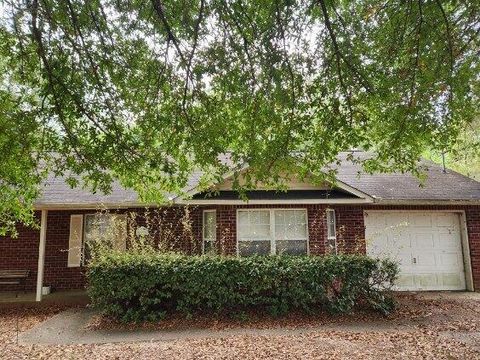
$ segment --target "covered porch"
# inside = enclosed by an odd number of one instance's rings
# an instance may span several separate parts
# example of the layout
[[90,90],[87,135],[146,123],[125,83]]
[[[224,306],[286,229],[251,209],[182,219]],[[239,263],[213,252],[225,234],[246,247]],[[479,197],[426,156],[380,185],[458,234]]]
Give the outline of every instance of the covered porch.
[[[83,268],[69,268],[67,260],[70,225],[70,216],[69,212],[50,211],[46,209],[37,209],[36,213],[40,226],[36,228],[31,228],[20,225],[18,231],[18,237],[5,238],[0,244],[0,303],[13,302],[39,302],[45,299],[49,301],[81,294],[84,291],[69,291],[73,289],[84,289],[82,278]],[[50,288],[52,293],[48,295],[42,295],[42,290],[45,286]]]

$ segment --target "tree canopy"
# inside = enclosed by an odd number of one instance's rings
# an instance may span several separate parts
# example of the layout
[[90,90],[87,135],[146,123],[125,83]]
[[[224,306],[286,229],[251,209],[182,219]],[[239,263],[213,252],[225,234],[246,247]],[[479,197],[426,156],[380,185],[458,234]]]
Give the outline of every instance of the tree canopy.
[[[119,179],[123,185],[134,188],[147,201],[161,201],[164,191],[180,191],[193,169],[202,169],[208,178],[215,178],[226,170],[217,155],[229,150],[235,163],[251,165],[251,180],[273,181],[294,155],[301,175],[309,172],[321,177],[322,166],[334,160],[339,151],[358,148],[375,151],[376,156],[364,164],[366,171],[418,171],[416,164],[419,156],[427,150],[446,151],[455,146],[459,134],[478,114],[479,87],[480,21],[478,2],[453,0],[356,0],[126,0],[0,0],[2,13],[0,21],[0,149],[2,153],[0,172],[0,234],[12,230],[15,218],[26,223],[32,222],[32,202],[38,194],[38,185],[46,173],[81,174],[83,181],[93,190],[108,191],[112,179]],[[76,177],[70,177],[71,186],[79,185]]]

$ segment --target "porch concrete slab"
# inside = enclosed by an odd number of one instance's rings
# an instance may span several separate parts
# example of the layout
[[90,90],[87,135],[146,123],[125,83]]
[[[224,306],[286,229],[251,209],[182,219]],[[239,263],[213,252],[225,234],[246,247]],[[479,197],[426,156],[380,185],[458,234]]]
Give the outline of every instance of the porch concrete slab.
[[57,291],[48,295],[44,295],[41,302],[36,302],[36,294],[33,292],[18,292],[12,291],[4,292],[0,292],[0,306],[3,307],[10,305],[26,304],[30,305],[37,304],[40,306],[45,305],[60,304],[85,305],[89,303],[89,299],[85,290],[69,290],[67,291]]

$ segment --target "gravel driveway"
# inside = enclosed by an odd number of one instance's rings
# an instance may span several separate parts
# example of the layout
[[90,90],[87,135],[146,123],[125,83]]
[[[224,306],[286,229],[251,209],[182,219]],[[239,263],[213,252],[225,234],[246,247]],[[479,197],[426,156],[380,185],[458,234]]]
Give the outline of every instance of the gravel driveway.
[[[225,320],[194,319],[179,323],[169,323],[170,327],[188,328],[193,327],[202,328],[204,336],[191,338],[187,336],[174,340],[164,341],[95,344],[81,345],[17,345],[16,340],[17,319],[20,332],[24,332],[66,309],[61,307],[0,309],[0,359],[121,359],[239,359],[277,358],[282,359],[349,359],[353,358],[372,359],[448,359],[480,359],[480,294],[447,294],[437,295],[409,295],[399,297],[400,306],[395,315],[385,318],[359,313],[344,317],[289,317],[282,319],[256,318],[243,323]],[[103,329],[116,325],[101,322],[92,326],[90,332],[96,328]],[[241,328],[262,328],[259,332],[251,331],[244,333]]]

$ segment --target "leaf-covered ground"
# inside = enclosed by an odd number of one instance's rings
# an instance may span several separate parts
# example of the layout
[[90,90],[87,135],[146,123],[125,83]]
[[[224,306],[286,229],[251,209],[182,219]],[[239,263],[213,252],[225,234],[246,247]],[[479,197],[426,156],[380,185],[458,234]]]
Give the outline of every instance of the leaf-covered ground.
[[[169,319],[164,324],[156,326],[149,324],[140,327],[178,328],[201,327],[216,331],[220,328],[245,327],[276,327],[280,325],[286,328],[284,333],[258,336],[251,335],[229,336],[221,338],[185,339],[167,342],[128,343],[92,345],[48,346],[21,346],[16,344],[17,318],[20,331],[28,329],[62,310],[62,307],[0,309],[0,359],[128,359],[133,358],[154,359],[238,359],[276,358],[285,359],[329,359],[333,358],[392,359],[415,359],[419,358],[436,359],[480,359],[480,297],[469,298],[421,299],[414,296],[404,296],[400,298],[400,307],[396,314],[387,318],[372,317],[364,312],[345,317],[311,316],[291,316],[281,319],[273,319],[256,315],[249,319],[215,319],[199,318],[187,320],[181,319]],[[112,328],[118,326],[113,321],[97,318],[90,326],[92,331],[96,328]],[[360,324],[362,329],[355,331],[341,330],[342,324]],[[301,333],[289,333],[289,328],[307,328]],[[329,323],[328,330],[322,330],[321,325]],[[338,329],[332,330],[331,324],[338,325]]]

